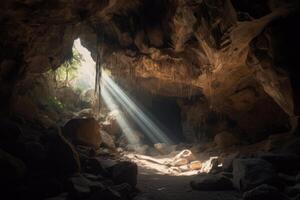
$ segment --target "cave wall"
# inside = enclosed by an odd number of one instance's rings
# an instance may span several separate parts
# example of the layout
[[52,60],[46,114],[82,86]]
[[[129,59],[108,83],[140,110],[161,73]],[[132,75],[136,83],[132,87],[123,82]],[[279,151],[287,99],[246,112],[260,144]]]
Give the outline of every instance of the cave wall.
[[203,132],[211,132],[215,134],[222,129],[215,128],[216,124],[207,122],[211,115],[216,115],[220,123],[226,123],[225,128],[250,138],[254,138],[278,132],[293,131],[297,126],[294,107],[299,108],[299,93],[296,52],[299,47],[299,39],[293,27],[299,17],[299,1],[268,0],[258,1],[216,0],[212,1],[202,0],[144,0],[92,1],[76,0],[72,1],[52,0],[3,0],[0,9],[0,22],[2,30],[0,34],[0,77],[1,110],[3,115],[13,111],[13,97],[25,87],[21,83],[29,77],[54,69],[72,56],[72,47],[74,39],[80,37],[82,42],[92,53],[93,59],[99,58],[103,67],[111,70],[113,76],[118,79],[124,79],[128,85],[137,85],[136,87],[149,91],[154,95],[161,95],[178,98],[181,107],[184,126],[197,138]]

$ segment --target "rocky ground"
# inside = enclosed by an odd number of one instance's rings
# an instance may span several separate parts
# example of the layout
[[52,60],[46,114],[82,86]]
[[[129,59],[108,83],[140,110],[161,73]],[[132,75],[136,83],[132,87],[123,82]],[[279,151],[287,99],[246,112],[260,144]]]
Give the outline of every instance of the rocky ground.
[[[1,168],[0,175],[0,183],[5,199],[42,199],[53,200],[76,199],[84,200],[105,199],[189,199],[239,199],[250,200],[271,199],[286,200],[290,199],[295,200],[299,199],[300,189],[300,173],[299,138],[295,137],[283,143],[284,136],[275,136],[267,142],[252,146],[225,148],[222,154],[209,160],[209,166],[200,154],[212,152],[217,153],[218,146],[212,149],[208,144],[205,151],[198,146],[179,151],[179,144],[176,150],[167,152],[167,147],[161,144],[155,146],[160,155],[141,155],[132,157],[133,152],[129,152],[109,145],[107,138],[112,137],[108,132],[106,136],[100,135],[100,124],[93,118],[71,120],[61,129],[41,129],[16,118],[9,120],[1,120],[0,161]],[[268,151],[257,148],[262,145],[268,145],[281,141],[281,148],[276,148]],[[193,170],[193,177],[181,172],[175,173],[176,170]],[[162,170],[155,170],[151,163],[161,166]],[[116,145],[114,139],[109,141]],[[106,141],[103,147],[102,141]],[[197,165],[193,164],[197,161]]]
[[191,188],[189,183],[197,177],[193,176],[174,176],[157,174],[155,171],[143,168],[139,168],[138,183],[138,187],[144,192],[140,195],[145,198],[156,200],[162,199],[167,200],[186,200],[184,199],[195,200],[201,199],[210,200],[231,200],[240,199],[241,196],[239,192],[233,190],[231,191],[202,191],[194,190]]

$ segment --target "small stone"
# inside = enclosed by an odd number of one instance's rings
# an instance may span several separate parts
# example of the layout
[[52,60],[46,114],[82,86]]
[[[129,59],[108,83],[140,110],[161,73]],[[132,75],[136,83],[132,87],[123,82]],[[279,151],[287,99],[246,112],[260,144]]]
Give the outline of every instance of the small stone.
[[188,160],[188,162],[194,161],[195,159],[195,157],[191,151],[187,149],[183,150],[175,156],[175,159],[184,158]]
[[192,170],[200,170],[202,167],[202,163],[199,161],[193,161],[189,164],[189,168]]

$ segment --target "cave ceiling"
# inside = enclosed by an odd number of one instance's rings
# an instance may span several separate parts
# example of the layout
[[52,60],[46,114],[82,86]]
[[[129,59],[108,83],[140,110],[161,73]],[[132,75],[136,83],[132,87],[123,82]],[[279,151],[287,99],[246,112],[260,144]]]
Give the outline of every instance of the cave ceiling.
[[200,95],[204,95],[212,107],[227,112],[241,112],[248,111],[257,103],[267,98],[272,100],[285,114],[292,117],[294,107],[290,82],[288,75],[284,70],[279,70],[273,59],[272,23],[279,19],[287,17],[295,11],[297,1],[270,0],[256,1],[217,0],[91,0],[3,0],[0,9],[1,36],[1,79],[3,87],[1,93],[7,95],[13,82],[31,73],[40,73],[45,72],[51,68],[55,69],[72,56],[72,47],[74,39],[80,37],[82,42],[91,52],[94,59],[99,59],[103,67],[111,70],[112,75],[121,79],[129,85],[142,88],[159,95],[171,96],[180,98]]

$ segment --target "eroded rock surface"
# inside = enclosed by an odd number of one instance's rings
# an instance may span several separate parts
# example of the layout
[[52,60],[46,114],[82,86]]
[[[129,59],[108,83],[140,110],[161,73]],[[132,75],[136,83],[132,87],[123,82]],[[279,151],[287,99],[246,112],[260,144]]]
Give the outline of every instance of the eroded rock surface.
[[[183,99],[188,103],[180,103],[183,115],[186,119],[186,125],[194,132],[192,139],[199,138],[200,132],[213,135],[221,131],[232,131],[232,121],[235,126],[234,132],[255,141],[258,136],[263,138],[270,134],[295,130],[297,126],[297,119],[294,112],[293,90],[298,91],[294,74],[289,78],[293,56],[288,63],[288,56],[283,52],[292,50],[280,48],[284,42],[282,38],[292,36],[290,25],[284,22],[298,19],[297,1],[275,1],[255,3],[220,0],[211,2],[203,1],[185,1],[181,0],[145,1],[135,0],[129,1],[77,1],[73,2],[63,1],[37,1],[7,0],[2,3],[0,20],[3,32],[1,36],[1,97],[3,110],[29,114],[22,106],[11,105],[12,99],[16,99],[23,87],[20,80],[34,73],[41,73],[58,67],[72,56],[72,46],[74,39],[80,37],[83,45],[91,51],[94,59],[101,57],[101,66],[110,70],[115,78],[123,81],[124,85],[137,89],[144,89],[154,95],[161,95]],[[223,126],[223,130],[214,130],[215,124],[209,124],[209,119],[212,113],[217,113],[227,125]],[[20,98],[18,105],[25,103],[34,110],[30,99]],[[191,110],[196,110],[200,107],[208,107],[195,115],[189,116]],[[282,26],[286,28],[281,36],[275,31]],[[204,126],[204,131],[198,129],[201,122]],[[196,101],[188,100],[192,96]]]

